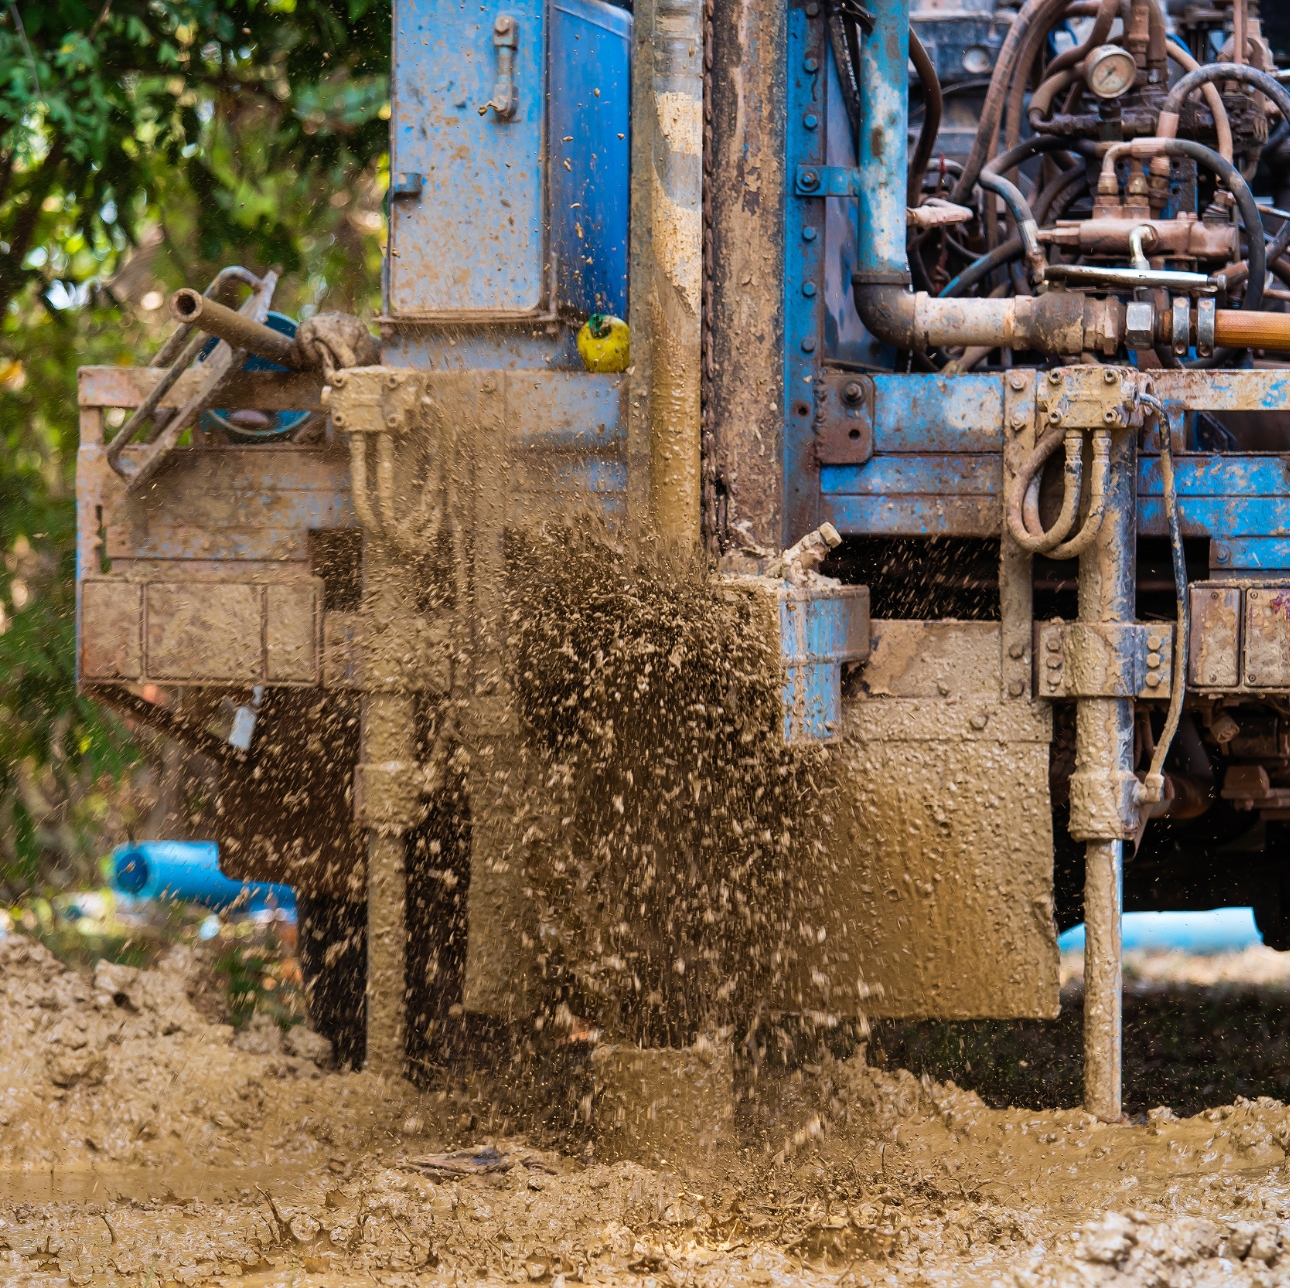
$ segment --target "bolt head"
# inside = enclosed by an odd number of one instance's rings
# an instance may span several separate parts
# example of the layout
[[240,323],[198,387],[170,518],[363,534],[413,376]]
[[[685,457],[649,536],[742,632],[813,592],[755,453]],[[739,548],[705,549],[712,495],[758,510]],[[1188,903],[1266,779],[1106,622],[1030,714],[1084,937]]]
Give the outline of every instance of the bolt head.
[[1103,372],[1103,380],[1108,385],[1116,383],[1117,376],[1114,370],[1108,369]]
[[1020,391],[1024,388],[1025,382],[1023,377],[1017,374],[1013,374],[1010,379],[1010,387],[1015,391]]
[[820,180],[819,174],[815,170],[807,169],[802,172],[800,176],[800,183],[801,187],[807,190],[814,190],[819,186]]
[[1048,413],[1048,420],[1050,424],[1056,425],[1061,423],[1062,415],[1060,411],[1055,408]]
[[851,381],[844,385],[842,392],[843,399],[846,403],[854,405],[859,403],[863,400],[864,394],[864,388],[859,382]]
[[1062,383],[1063,377],[1059,371],[1055,370],[1050,370],[1048,374],[1048,379],[1051,384],[1058,385]]
[[1107,424],[1115,424],[1117,420],[1117,413],[1113,410],[1107,410],[1102,417]]

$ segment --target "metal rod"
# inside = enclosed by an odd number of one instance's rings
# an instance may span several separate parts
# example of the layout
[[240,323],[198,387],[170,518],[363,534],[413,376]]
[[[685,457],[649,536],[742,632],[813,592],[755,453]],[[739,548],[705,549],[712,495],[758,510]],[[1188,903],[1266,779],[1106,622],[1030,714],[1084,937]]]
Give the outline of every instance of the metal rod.
[[1122,980],[1121,976],[1122,840],[1099,840],[1086,843],[1084,986],[1084,1100],[1086,1110],[1104,1122],[1118,1121],[1121,1113],[1122,1056]]
[[[1076,768],[1071,778],[1070,835],[1087,843],[1085,887],[1085,994],[1084,1035],[1085,1109],[1104,1121],[1117,1121],[1121,1111],[1121,975],[1122,840],[1137,834],[1139,784],[1134,772],[1134,699],[1102,696],[1078,699],[1076,717]],[[1133,623],[1136,615],[1136,438],[1133,431],[1116,433],[1111,446],[1110,476],[1105,495],[1105,512],[1095,543],[1079,557],[1079,621],[1093,623]]]
[[172,316],[181,323],[198,327],[204,332],[224,340],[235,348],[245,350],[273,363],[293,369],[304,369],[308,364],[302,360],[291,339],[239,313],[203,296],[191,288],[182,288],[172,295],[169,306]]

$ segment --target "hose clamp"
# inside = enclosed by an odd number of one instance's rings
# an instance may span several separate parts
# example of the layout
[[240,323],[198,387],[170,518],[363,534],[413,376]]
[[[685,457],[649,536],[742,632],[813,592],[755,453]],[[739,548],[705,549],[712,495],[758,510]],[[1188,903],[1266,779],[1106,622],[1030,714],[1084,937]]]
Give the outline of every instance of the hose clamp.
[[1190,347],[1190,333],[1191,329],[1190,312],[1190,299],[1185,296],[1178,296],[1172,302],[1172,351],[1179,356],[1186,355]]
[[1216,312],[1216,305],[1213,299],[1202,298],[1197,301],[1196,320],[1196,347],[1199,356],[1207,358],[1212,356],[1215,348]]

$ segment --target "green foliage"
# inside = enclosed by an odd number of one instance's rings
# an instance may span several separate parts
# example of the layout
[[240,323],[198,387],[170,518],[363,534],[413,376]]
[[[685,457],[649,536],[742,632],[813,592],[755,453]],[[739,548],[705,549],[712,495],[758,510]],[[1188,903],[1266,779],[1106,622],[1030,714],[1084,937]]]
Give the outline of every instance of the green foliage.
[[368,313],[378,306],[388,108],[390,0],[0,0],[0,559],[0,880],[7,895],[87,877],[102,846],[140,822],[147,792],[126,800],[119,785],[141,753],[120,720],[74,693],[74,473],[77,438],[76,367],[145,361],[166,335],[163,295],[177,285],[204,286],[225,263],[286,271],[274,306],[295,315],[321,306]]

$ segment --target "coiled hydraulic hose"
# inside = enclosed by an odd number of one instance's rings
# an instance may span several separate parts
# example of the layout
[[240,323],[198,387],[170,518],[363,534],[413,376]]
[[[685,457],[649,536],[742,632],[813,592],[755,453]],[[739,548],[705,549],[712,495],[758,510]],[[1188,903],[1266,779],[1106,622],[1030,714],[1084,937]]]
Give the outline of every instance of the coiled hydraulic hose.
[[[1092,545],[1102,526],[1110,480],[1110,430],[1095,430],[1093,436],[1094,460],[1087,516],[1078,534],[1069,541],[1064,540],[1078,513],[1082,483],[1082,433],[1055,430],[1044,436],[1021,467],[1007,499],[1006,517],[1010,533],[1018,545],[1032,553],[1041,553],[1058,560],[1077,557]],[[1039,526],[1037,503],[1039,482],[1043,465],[1064,437],[1066,444],[1066,462],[1062,510],[1054,527],[1046,532]]]

